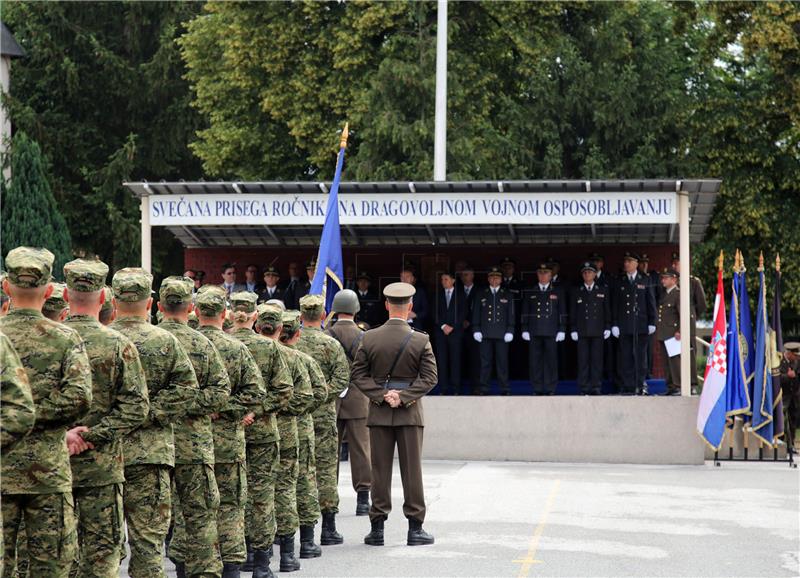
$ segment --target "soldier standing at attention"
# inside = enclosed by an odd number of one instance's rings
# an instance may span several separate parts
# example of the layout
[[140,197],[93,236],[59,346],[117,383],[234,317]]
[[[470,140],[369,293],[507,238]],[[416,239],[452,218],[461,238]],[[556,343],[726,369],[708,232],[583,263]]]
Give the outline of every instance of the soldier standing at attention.
[[[249,292],[238,292],[231,296],[234,320],[233,336],[247,347],[261,373],[264,389],[260,405],[245,416],[245,423],[251,422],[245,431],[246,444],[247,486],[245,533],[248,550],[248,560],[242,569],[248,571],[252,570],[254,578],[268,578],[272,576],[269,564],[277,529],[276,518],[279,502],[276,492],[279,481],[280,453],[284,448],[279,445],[279,420],[277,413],[288,408],[294,389],[289,370],[276,342],[254,332],[253,327],[257,317],[256,304],[257,296]],[[262,321],[261,330],[273,334],[280,331],[280,324],[272,328],[265,317]],[[292,484],[292,496],[294,496],[294,484]]]
[[146,381],[137,350],[131,341],[123,335],[100,324],[98,318],[104,295],[103,289],[109,269],[105,263],[78,259],[64,265],[66,283],[64,298],[69,304],[70,314],[64,323],[79,333],[84,342],[92,369],[92,403],[89,413],[67,432],[67,445],[70,451],[73,480],[73,492],[78,522],[79,550],[79,568],[75,574],[83,578],[117,578],[123,553],[122,538],[124,463],[121,440],[146,421],[149,411],[149,405]]
[[34,404],[28,378],[20,359],[7,336],[0,331],[0,444],[3,459],[15,443],[30,433],[35,420]]
[[297,498],[297,487],[299,471],[299,446],[297,416],[304,414],[313,406],[314,398],[308,373],[304,365],[298,362],[296,352],[287,348],[279,347],[277,343],[283,334],[282,309],[275,305],[263,304],[258,306],[257,330],[262,336],[273,340],[287,368],[289,379],[293,386],[292,394],[287,406],[278,412],[277,424],[279,435],[279,462],[275,479],[275,515],[277,527],[277,535],[280,547],[280,572],[290,572],[300,570],[300,564],[294,553],[294,536],[299,526]]
[[220,496],[220,504],[217,517],[217,526],[223,569],[222,578],[238,578],[241,563],[246,562],[245,515],[247,484],[246,452],[244,419],[249,413],[259,411],[265,394],[264,382],[256,362],[246,346],[235,338],[224,333],[222,329],[226,311],[226,297],[224,289],[215,285],[207,285],[198,290],[195,300],[200,325],[198,331],[212,342],[223,361],[230,383],[231,391],[227,406],[217,414],[211,415],[214,440],[214,472]]
[[[339,446],[346,434],[349,447],[349,457],[353,487],[357,494],[356,516],[367,515],[369,510],[369,495],[371,484],[369,434],[366,424],[369,401],[356,387],[349,386],[337,400],[338,410],[337,423]],[[335,294],[332,305],[332,312],[338,316],[338,321],[326,330],[326,334],[332,336],[340,343],[351,366],[364,334],[354,321],[354,317],[359,311],[359,301],[354,291],[342,290]]]
[[313,412],[317,488],[319,495],[319,505],[322,517],[321,545],[333,545],[343,543],[343,538],[336,530],[335,517],[338,512],[339,499],[337,483],[339,456],[336,410],[336,401],[350,383],[350,367],[344,351],[338,341],[322,332],[322,323],[325,319],[324,302],[321,295],[306,295],[300,301],[301,320],[303,328],[296,348],[309,355],[319,365],[328,389],[325,401]]
[[188,409],[186,418],[174,427],[176,461],[173,480],[179,504],[173,504],[174,528],[168,555],[175,563],[179,578],[183,572],[190,577],[218,577],[222,571],[217,525],[217,512],[219,505],[219,494],[214,472],[214,456],[213,433],[210,416],[223,410],[229,401],[230,383],[219,353],[208,339],[188,325],[188,317],[191,310],[194,284],[191,279],[181,276],[171,276],[163,279],[159,293],[159,310],[165,315],[161,327],[175,336],[188,354],[198,381],[199,392],[195,401]]
[[65,284],[54,282],[50,284],[53,288],[51,295],[45,301],[42,308],[42,313],[46,318],[60,323],[65,320],[69,312],[69,306],[64,296]]
[[320,546],[314,543],[314,527],[321,516],[319,501],[319,494],[316,479],[316,471],[314,421],[312,415],[327,400],[328,386],[318,364],[310,357],[296,347],[301,335],[300,311],[290,310],[282,313],[282,330],[280,341],[288,350],[289,354],[296,357],[296,363],[304,366],[307,373],[313,394],[313,402],[303,413],[297,416],[298,446],[297,510],[300,530],[300,558],[312,558],[321,556],[322,552]]
[[198,389],[197,380],[186,352],[174,336],[148,321],[152,303],[152,275],[140,268],[125,268],[115,273],[112,282],[115,308],[118,316],[111,328],[118,331],[130,339],[136,347],[146,376],[150,410],[147,423],[123,439],[124,472],[125,478],[123,498],[131,555],[128,571],[132,578],[165,578],[162,547],[169,528],[172,497],[170,486],[171,471],[175,462],[175,448],[172,424],[182,418],[197,396]]
[[513,341],[515,321],[514,299],[509,291],[501,287],[502,274],[499,268],[493,267],[488,274],[489,287],[482,289],[475,297],[472,321],[473,339],[480,344],[481,372],[479,396],[488,393],[492,371],[492,365],[496,367],[497,378],[502,395],[510,395],[508,380],[509,343]]
[[113,292],[110,286],[104,286],[103,291],[104,296],[99,315],[99,322],[106,327],[112,324],[116,317],[116,312],[113,303]]
[[[4,564],[7,573],[14,569],[17,557],[17,542],[20,524],[25,523],[30,577],[67,578],[77,553],[76,521],[73,507],[72,478],[66,439],[67,426],[88,412],[92,401],[91,370],[83,342],[76,331],[45,318],[40,310],[52,291],[50,284],[54,255],[44,248],[18,247],[9,252],[5,261],[8,273],[2,287],[14,304],[14,308],[0,320],[0,327],[17,353],[26,372],[35,408],[34,430],[15,444],[2,458],[2,509]],[[3,422],[4,438],[7,425]]]
[[572,292],[570,311],[571,339],[577,342],[578,364],[578,383],[581,393],[585,395],[599,395],[601,391],[601,383],[603,372],[604,342],[610,335],[611,320],[610,297],[608,287],[596,285],[596,269],[592,261],[586,261],[581,268],[583,283]]
[[537,268],[538,284],[533,288],[523,292],[522,318],[523,339],[530,342],[529,353],[529,367],[531,384],[535,395],[554,395],[558,379],[558,354],[556,344],[564,340],[566,329],[566,299],[561,288],[552,286],[552,270],[549,264],[543,263]]
[[656,328],[656,338],[660,342],[665,362],[667,388],[666,395],[680,395],[681,382],[680,367],[680,354],[670,357],[667,352],[665,341],[672,338],[680,339],[680,290],[677,284],[677,272],[673,269],[664,269],[660,276],[663,289],[659,301]]
[[433,543],[435,539],[422,528],[426,512],[422,477],[421,458],[424,422],[421,400],[437,383],[437,366],[428,336],[424,333],[410,329],[406,321],[412,307],[413,286],[403,283],[392,283],[385,288],[386,305],[390,319],[382,326],[366,333],[357,352],[352,371],[352,383],[371,400],[367,425],[370,429],[371,461],[373,477],[372,494],[373,503],[370,511],[371,531],[364,540],[367,545],[383,546],[384,542],[384,524],[391,510],[391,487],[394,452],[397,446],[404,496],[403,511],[409,523],[407,545],[424,545]]

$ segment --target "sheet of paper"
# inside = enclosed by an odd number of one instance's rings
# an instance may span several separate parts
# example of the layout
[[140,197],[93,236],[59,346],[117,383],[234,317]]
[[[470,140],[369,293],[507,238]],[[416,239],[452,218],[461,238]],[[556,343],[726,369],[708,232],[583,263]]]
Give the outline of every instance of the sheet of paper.
[[349,390],[349,387],[348,387],[344,389],[339,395],[340,398],[345,398]]
[[664,341],[665,346],[669,357],[674,357],[681,354],[681,342],[674,337],[668,339]]

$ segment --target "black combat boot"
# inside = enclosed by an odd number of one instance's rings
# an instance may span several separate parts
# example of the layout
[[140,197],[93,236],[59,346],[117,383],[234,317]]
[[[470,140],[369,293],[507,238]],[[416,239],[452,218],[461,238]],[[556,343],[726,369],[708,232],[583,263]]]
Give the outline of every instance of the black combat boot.
[[290,535],[279,536],[280,544],[280,561],[279,568],[280,572],[291,572],[299,570],[301,567],[299,562],[294,555],[294,534],[288,534]]
[[348,442],[344,442],[341,444],[340,461],[345,462],[349,461],[349,446]]
[[240,565],[236,563],[223,562],[222,578],[240,578]]
[[335,512],[322,512],[322,526],[320,543],[322,546],[329,545],[343,544],[343,536],[336,531],[335,516]]
[[364,544],[375,546],[384,546],[384,520],[371,520],[371,531],[364,539]]
[[176,577],[179,578],[187,578],[187,576],[184,562],[174,562],[176,570]]
[[267,550],[256,550],[254,553],[254,561],[252,578],[276,578],[269,567],[271,555],[271,551]]
[[314,542],[314,525],[300,525],[300,558],[303,559],[320,557],[322,554],[322,548]]
[[370,507],[369,490],[359,490],[357,493],[357,499],[356,516],[361,516],[368,515]]
[[422,522],[415,520],[409,519],[409,528],[408,532],[407,543],[409,546],[422,545],[434,544],[434,537],[426,532],[422,528]]
[[246,538],[246,549],[247,555],[245,562],[241,566],[241,571],[246,572],[252,572],[253,568],[253,551],[251,543],[249,539],[250,538]]

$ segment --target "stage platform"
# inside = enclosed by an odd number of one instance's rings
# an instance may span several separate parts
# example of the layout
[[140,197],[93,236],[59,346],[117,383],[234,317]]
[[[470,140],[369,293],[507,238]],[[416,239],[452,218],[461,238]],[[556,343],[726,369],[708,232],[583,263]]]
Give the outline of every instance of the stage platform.
[[521,395],[501,396],[429,396],[424,398],[425,426],[423,455],[427,459],[594,463],[663,464],[697,465],[704,463],[704,445],[696,432],[698,397],[660,396],[592,396],[562,395],[539,397]]

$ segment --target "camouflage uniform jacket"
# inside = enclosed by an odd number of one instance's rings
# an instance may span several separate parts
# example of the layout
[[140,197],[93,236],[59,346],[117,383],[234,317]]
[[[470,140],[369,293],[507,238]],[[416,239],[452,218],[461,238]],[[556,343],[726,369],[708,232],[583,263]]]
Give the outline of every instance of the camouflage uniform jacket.
[[92,372],[92,403],[88,414],[73,425],[86,425],[91,431],[80,434],[84,440],[93,444],[95,448],[71,457],[73,487],[94,487],[124,482],[124,460],[122,450],[122,439],[146,421],[149,411],[148,393],[145,375],[136,348],[130,340],[118,332],[104,326],[91,316],[78,315],[67,318],[64,324],[76,330],[84,341]]
[[328,390],[328,394],[324,402],[312,413],[315,420],[326,418],[334,422],[336,418],[336,401],[341,393],[349,385],[350,377],[350,366],[343,348],[336,339],[323,333],[321,329],[314,327],[304,327],[297,345],[298,349],[312,357],[317,363],[322,371]]
[[4,454],[18,441],[28,435],[34,425],[35,417],[34,403],[27,375],[17,354],[7,336],[0,332],[0,443]]
[[126,465],[155,464],[175,466],[175,449],[172,423],[182,418],[197,395],[198,385],[189,359],[180,343],[172,334],[138,317],[124,317],[116,320],[111,327],[129,338],[136,346],[146,377],[150,407],[148,422],[123,439],[123,453]]
[[245,429],[241,421],[247,413],[259,409],[265,393],[263,378],[253,357],[245,345],[216,327],[209,325],[203,325],[197,330],[209,339],[216,347],[224,364],[230,381],[231,389],[229,401],[213,424],[215,463],[244,463],[246,458]]
[[4,458],[0,472],[3,494],[45,494],[71,492],[72,488],[72,477],[66,441],[66,431],[68,426],[87,412],[91,403],[91,370],[83,342],[75,331],[45,318],[40,311],[20,308],[14,309],[0,321],[0,328],[6,335],[19,356],[28,378],[35,407],[36,416],[32,432],[13,447]]
[[279,347],[275,341],[259,335],[249,329],[241,328],[234,331],[232,335],[247,347],[260,370],[264,382],[265,390],[260,409],[254,412],[256,416],[256,421],[245,430],[247,443],[258,444],[278,441],[278,428],[276,418],[276,413],[285,408],[291,399],[293,390],[291,377],[285,359],[280,355]]
[[309,439],[313,436],[314,428],[314,421],[312,415],[326,400],[328,395],[328,387],[326,383],[325,378],[319,365],[311,356],[299,350],[297,345],[284,347],[284,351],[291,352],[297,359],[297,364],[305,370],[312,393],[312,401],[303,413],[297,416],[297,426],[299,439]]
[[165,319],[159,327],[175,335],[187,353],[194,370],[200,390],[198,396],[188,409],[186,418],[174,425],[176,464],[214,464],[214,454],[213,433],[210,414],[222,411],[228,403],[230,394],[230,382],[221,358],[213,344],[203,335],[186,324],[173,319]]

